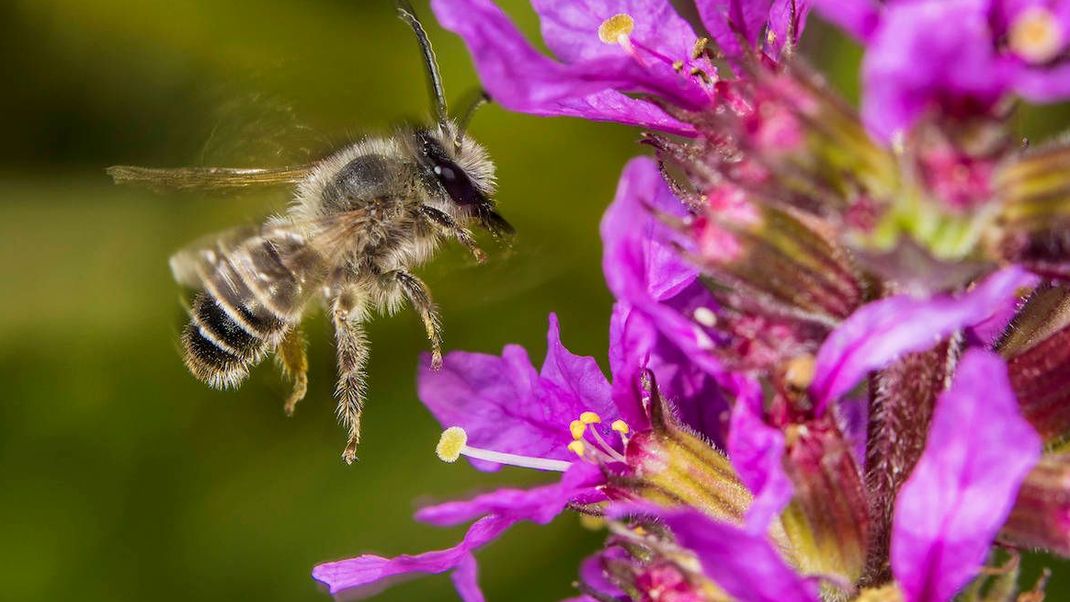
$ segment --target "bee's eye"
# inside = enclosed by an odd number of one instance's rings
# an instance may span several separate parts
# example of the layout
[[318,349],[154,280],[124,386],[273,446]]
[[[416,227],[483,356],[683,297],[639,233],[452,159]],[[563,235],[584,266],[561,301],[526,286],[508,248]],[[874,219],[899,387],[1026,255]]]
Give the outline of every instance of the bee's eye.
[[445,165],[436,165],[433,169],[434,173],[442,180],[446,182],[451,182],[457,179],[456,173],[452,167]]
[[431,172],[453,202],[462,206],[479,206],[488,202],[484,194],[480,192],[468,175],[449,157],[444,148],[425,131],[417,134],[421,143],[422,161],[425,167]]

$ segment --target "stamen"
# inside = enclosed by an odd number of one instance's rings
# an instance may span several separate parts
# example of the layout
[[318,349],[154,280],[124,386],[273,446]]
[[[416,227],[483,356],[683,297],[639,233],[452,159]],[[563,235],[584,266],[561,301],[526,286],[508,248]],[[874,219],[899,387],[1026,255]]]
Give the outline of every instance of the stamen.
[[606,19],[598,28],[598,36],[603,43],[610,44],[622,44],[634,30],[635,24],[634,19],[629,15],[624,13],[620,13]]
[[575,440],[568,444],[567,449],[582,458],[585,454],[586,448],[585,442],[581,439],[582,440]]
[[693,316],[696,322],[703,326],[711,328],[717,325],[717,316],[713,311],[706,307],[698,307],[693,312]]
[[1059,23],[1054,14],[1047,8],[1040,6],[1033,6],[1023,11],[1010,27],[1008,38],[1008,46],[1019,56],[1032,63],[1046,63],[1058,55],[1064,44],[1064,36]]
[[441,461],[448,463],[453,463],[459,458],[463,450],[466,446],[467,439],[467,435],[463,428],[454,426],[446,429],[442,434],[436,448],[436,453]]
[[803,390],[810,386],[815,376],[816,364],[816,360],[814,356],[809,354],[803,354],[789,359],[785,369],[784,378],[788,385],[798,390]]
[[703,37],[696,40],[692,50],[691,55],[692,60],[696,60],[700,58],[705,52],[709,42],[709,38]]
[[[483,460],[500,464],[542,470],[561,472],[567,471],[573,463],[567,461],[533,457],[476,448],[467,445],[467,434],[463,428],[455,426],[446,429],[442,434],[436,449],[436,453],[441,460],[448,463],[454,462],[462,455],[471,458]],[[570,443],[569,450],[573,449]]]
[[579,420],[574,420],[569,424],[569,429],[573,439],[578,440],[582,438],[586,430],[587,425]]
[[629,432],[629,425],[624,421],[620,419],[614,421],[611,425],[611,429],[623,435],[627,435]]
[[591,424],[596,424],[601,422],[601,418],[597,413],[590,411],[586,411],[581,414],[579,420],[584,424],[588,425]]

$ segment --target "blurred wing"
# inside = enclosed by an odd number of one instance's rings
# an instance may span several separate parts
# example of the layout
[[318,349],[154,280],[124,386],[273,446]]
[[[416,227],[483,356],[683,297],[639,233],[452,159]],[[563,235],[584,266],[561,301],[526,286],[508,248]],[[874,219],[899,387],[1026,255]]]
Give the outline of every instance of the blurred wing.
[[133,166],[113,166],[106,170],[116,183],[143,186],[157,190],[214,189],[229,190],[297,183],[309,173],[311,166],[271,168],[222,168],[218,167],[162,168],[152,168]]
[[169,262],[176,282],[194,289],[210,289],[216,296],[237,301],[253,297],[282,315],[294,314],[339,263],[364,224],[365,211],[357,210],[303,222],[282,218],[272,219],[262,226],[239,227],[201,240],[175,254]]

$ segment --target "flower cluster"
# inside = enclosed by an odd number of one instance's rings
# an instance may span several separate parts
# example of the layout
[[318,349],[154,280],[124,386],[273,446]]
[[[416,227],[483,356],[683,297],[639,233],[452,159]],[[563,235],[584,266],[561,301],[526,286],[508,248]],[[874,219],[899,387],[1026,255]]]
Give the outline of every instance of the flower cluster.
[[[508,345],[499,356],[454,351],[437,372],[426,359],[419,373],[420,398],[445,428],[437,453],[446,462],[465,456],[479,471],[514,465],[561,473],[560,481],[528,490],[508,489],[421,509],[416,519],[437,525],[472,524],[455,548],[390,559],[368,555],[317,566],[313,575],[337,594],[402,574],[450,572],[463,600],[481,600],[473,554],[518,521],[548,522],[566,510],[599,516],[609,528],[605,546],[580,567],[578,600],[800,602],[831,600],[931,602],[1041,600],[1044,582],[1018,597],[1017,558],[1023,548],[1070,555],[1070,457],[1059,453],[1070,433],[1070,146],[1057,142],[1033,149],[1015,142],[1008,122],[1015,100],[1052,101],[1070,96],[1070,1],[1049,0],[696,0],[708,37],[700,37],[666,0],[532,0],[553,59],[535,50],[491,0],[432,0],[439,22],[466,40],[488,92],[506,108],[534,114],[574,116],[641,126],[655,157],[631,160],[602,222],[605,281],[617,300],[610,320],[607,379],[594,359],[569,353],[551,315],[546,358],[537,370],[524,349]],[[844,103],[797,54],[797,43],[812,8],[865,44],[861,112]]]

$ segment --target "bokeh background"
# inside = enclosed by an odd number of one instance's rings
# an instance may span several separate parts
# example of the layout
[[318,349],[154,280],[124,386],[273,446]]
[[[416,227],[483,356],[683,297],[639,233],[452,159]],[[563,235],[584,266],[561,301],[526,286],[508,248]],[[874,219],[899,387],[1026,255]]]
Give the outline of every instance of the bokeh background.
[[[309,317],[311,390],[293,419],[281,413],[287,386],[267,363],[239,391],[213,392],[189,377],[178,357],[176,338],[184,314],[166,262],[173,250],[206,233],[257,220],[286,205],[286,190],[224,195],[189,193],[163,195],[113,187],[102,171],[107,164],[188,165],[279,165],[307,161],[366,133],[386,133],[400,120],[423,119],[428,106],[419,59],[410,32],[395,18],[391,0],[156,0],[7,0],[0,4],[0,63],[5,67],[0,144],[0,598],[10,600],[328,600],[308,574],[314,563],[370,551],[391,555],[449,546],[462,532],[417,525],[410,517],[417,504],[501,485],[538,482],[540,475],[518,470],[482,475],[463,464],[443,465],[432,454],[440,429],[415,397],[417,355],[427,347],[418,319],[410,311],[372,323],[371,386],[359,463],[346,468],[338,458],[345,439],[332,414],[333,350],[323,315]],[[558,311],[567,345],[604,363],[611,298],[602,281],[597,226],[625,160],[638,152],[636,131],[611,125],[534,118],[489,107],[477,116],[471,131],[488,146],[499,166],[501,210],[521,231],[515,247],[476,267],[455,247],[422,271],[443,311],[447,348],[492,352],[511,342],[525,344],[538,364],[545,350],[546,315]],[[483,582],[490,600],[550,600],[569,596],[578,561],[602,539],[567,515],[548,528],[521,525],[480,555]],[[808,53],[850,99],[857,99],[858,48],[828,30],[817,26],[808,34]],[[457,98],[478,85],[461,42],[436,26],[424,2],[417,2],[436,45],[450,97]],[[455,600],[446,576],[408,582],[381,595],[380,600]],[[1022,129],[1033,137],[1068,125],[1065,111],[1025,112]],[[524,1],[502,2],[528,33],[538,30],[533,14]]]

